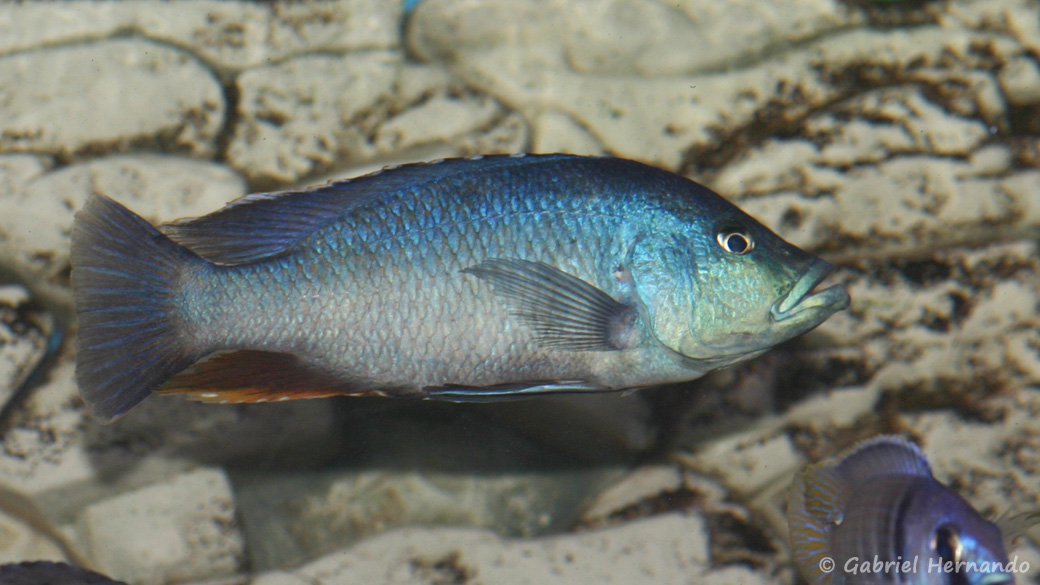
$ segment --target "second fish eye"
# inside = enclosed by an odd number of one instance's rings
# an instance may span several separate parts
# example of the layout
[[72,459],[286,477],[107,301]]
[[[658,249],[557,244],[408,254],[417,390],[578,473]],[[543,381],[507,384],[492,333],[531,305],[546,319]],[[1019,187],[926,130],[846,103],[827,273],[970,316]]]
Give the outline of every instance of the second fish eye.
[[932,536],[931,548],[937,553],[944,562],[951,562],[955,563],[959,562],[962,555],[962,544],[957,530],[950,526],[941,526]]
[[754,249],[754,241],[750,235],[738,229],[725,229],[718,232],[717,237],[717,241],[724,250],[730,253],[738,255],[742,255],[747,253]]

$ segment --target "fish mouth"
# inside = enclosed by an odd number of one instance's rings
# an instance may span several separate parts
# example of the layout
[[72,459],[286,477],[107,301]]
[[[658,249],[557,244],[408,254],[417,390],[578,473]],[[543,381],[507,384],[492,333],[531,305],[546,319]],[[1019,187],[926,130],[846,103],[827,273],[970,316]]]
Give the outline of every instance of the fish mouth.
[[785,296],[777,301],[769,310],[774,321],[784,321],[811,309],[823,309],[830,314],[848,307],[850,300],[848,293],[842,285],[835,285],[816,292],[811,291],[832,272],[833,266],[822,260],[816,259]]

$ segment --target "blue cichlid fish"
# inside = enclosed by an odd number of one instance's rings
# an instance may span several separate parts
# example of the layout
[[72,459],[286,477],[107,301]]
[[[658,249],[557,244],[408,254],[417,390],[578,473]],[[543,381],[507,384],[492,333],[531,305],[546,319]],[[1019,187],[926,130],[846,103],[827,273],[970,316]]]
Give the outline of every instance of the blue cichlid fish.
[[795,480],[789,493],[787,510],[792,550],[796,563],[811,585],[909,584],[930,585],[1014,585],[1014,579],[1006,552],[1004,536],[997,525],[984,519],[969,503],[933,477],[926,458],[918,447],[898,437],[882,436],[864,442],[835,460],[808,466]]
[[119,417],[155,390],[210,402],[256,402],[339,395],[393,395],[464,401],[497,399],[556,392],[591,392],[641,387],[693,379],[713,369],[760,354],[773,345],[810,330],[850,302],[840,285],[812,292],[832,267],[791,245],[710,190],[675,174],[622,159],[563,155],[481,156],[401,166],[307,190],[246,196],[209,215],[156,228],[107,197],[93,195],[74,219],[71,259],[79,329],[77,377],[83,397],[96,417],[106,422]]

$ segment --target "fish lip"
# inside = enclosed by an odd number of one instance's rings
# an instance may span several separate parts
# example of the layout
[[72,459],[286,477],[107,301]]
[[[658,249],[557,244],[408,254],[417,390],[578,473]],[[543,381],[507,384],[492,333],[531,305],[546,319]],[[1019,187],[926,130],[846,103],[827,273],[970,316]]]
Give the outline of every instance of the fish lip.
[[825,261],[817,259],[808,268],[785,296],[774,303],[770,310],[772,318],[776,321],[784,321],[804,311],[816,308],[821,309],[825,308],[833,312],[847,308],[850,301],[848,293],[842,285],[835,285],[814,293],[813,289],[832,272],[833,266]]

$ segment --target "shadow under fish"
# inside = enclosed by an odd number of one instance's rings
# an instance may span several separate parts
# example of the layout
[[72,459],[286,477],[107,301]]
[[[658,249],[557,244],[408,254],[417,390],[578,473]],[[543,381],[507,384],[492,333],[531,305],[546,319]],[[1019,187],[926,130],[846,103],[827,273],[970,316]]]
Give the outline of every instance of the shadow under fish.
[[986,520],[962,497],[933,478],[928,460],[917,446],[896,436],[881,436],[865,441],[832,461],[811,465],[798,475],[790,489],[787,508],[792,552],[798,567],[811,585],[895,584],[904,583],[946,585],[1013,585],[1016,568],[1005,551],[1018,530],[1036,521],[1035,513],[1017,517],[1018,528],[1002,530],[997,524]]
[[76,215],[72,235],[71,265],[78,324],[77,381],[89,409],[103,422],[118,418],[155,391],[219,403],[276,401],[342,395],[378,395],[464,401],[492,401],[555,393],[603,392],[685,381],[758,354],[817,325],[850,303],[843,286],[813,291],[832,269],[829,264],[791,245],[709,189],[672,173],[623,159],[563,155],[509,155],[455,159],[397,167],[311,189],[247,196],[207,216],[155,227],[111,199],[95,194]]

